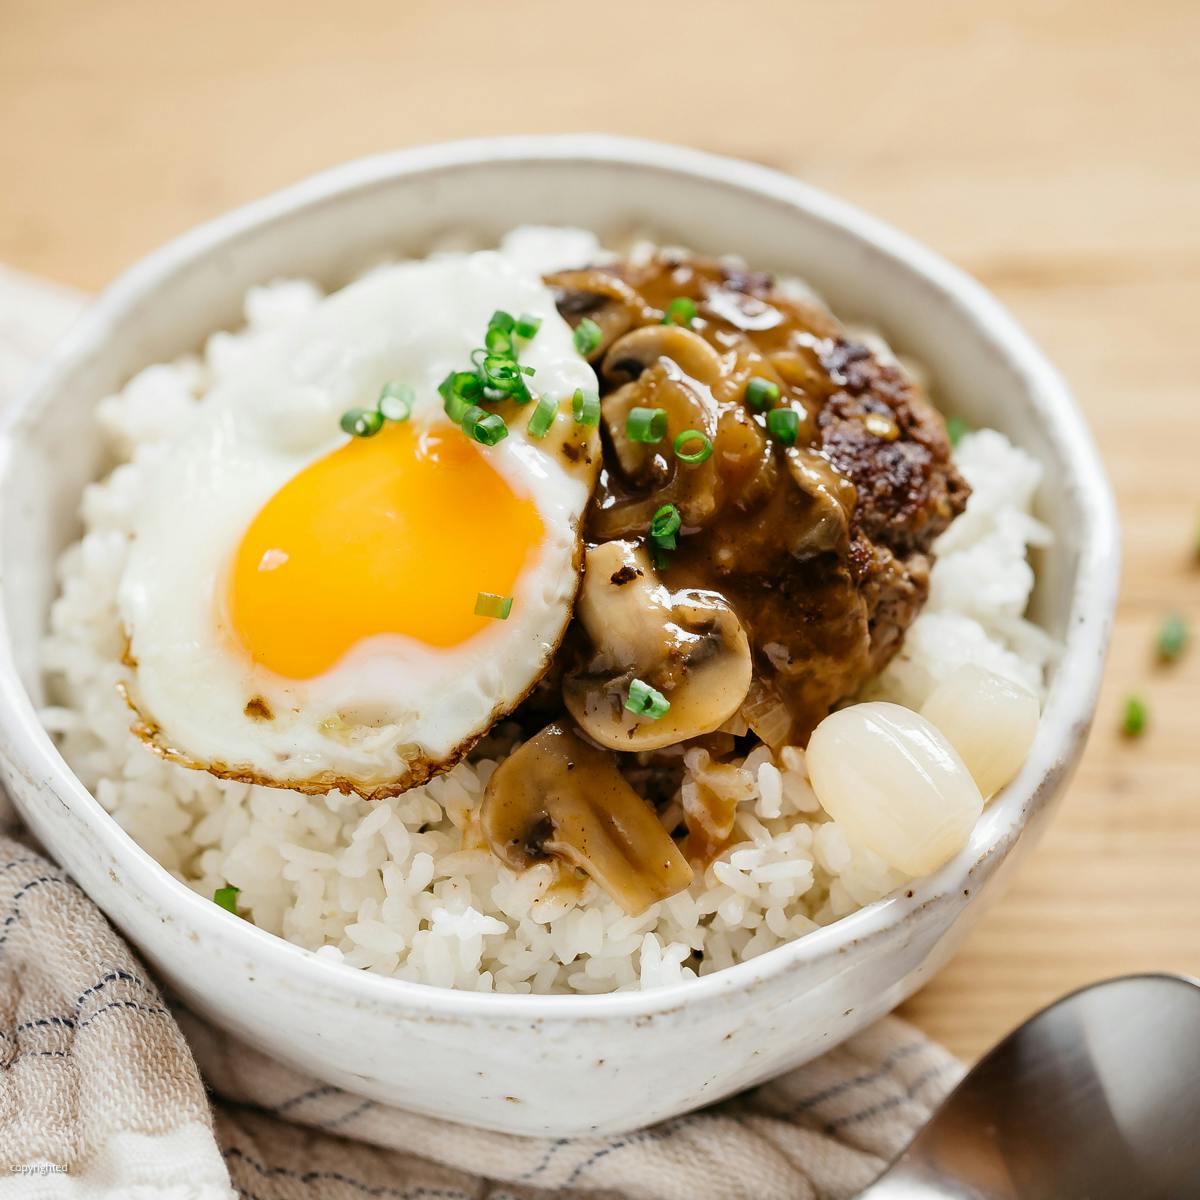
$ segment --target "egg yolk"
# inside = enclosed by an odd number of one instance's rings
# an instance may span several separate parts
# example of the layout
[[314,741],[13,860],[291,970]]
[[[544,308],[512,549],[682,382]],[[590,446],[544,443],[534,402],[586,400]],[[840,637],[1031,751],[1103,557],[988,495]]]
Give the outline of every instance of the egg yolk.
[[409,423],[389,424],[373,438],[356,438],[305,468],[285,484],[256,515],[236,553],[229,590],[229,614],[234,630],[253,660],[277,674],[294,679],[310,678],[327,670],[360,641],[379,634],[400,634],[434,649],[458,645],[494,622],[473,612],[480,591],[511,597],[523,568],[535,558],[545,529],[534,502],[515,493],[481,448],[456,429],[418,430]]

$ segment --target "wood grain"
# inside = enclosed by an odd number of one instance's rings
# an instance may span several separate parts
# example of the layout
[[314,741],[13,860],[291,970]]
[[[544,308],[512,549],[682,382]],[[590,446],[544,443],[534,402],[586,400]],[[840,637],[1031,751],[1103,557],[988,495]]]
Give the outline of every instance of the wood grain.
[[[1200,522],[1200,335],[1200,6],[1192,0],[1032,0],[1009,3],[761,0],[751,8],[704,0],[671,7],[617,0],[593,7],[524,0],[495,5],[396,0],[206,0],[0,0],[0,260],[92,289],[156,244],[197,221],[315,170],[373,150],[470,134],[597,129],[669,139],[765,161],[850,198],[922,239],[980,277],[1011,307],[1067,374],[1090,418],[1119,493],[1125,536],[1124,587],[1108,677],[1090,749],[1056,821],[1008,895],[990,911],[955,962],[906,1007],[909,1016],[960,1054],[975,1056],[1029,1011],[1075,985],[1113,973],[1160,968],[1200,973],[1200,652],[1168,670],[1151,661],[1153,634],[1166,609],[1184,610],[1200,628],[1200,569],[1192,551]],[[1135,688],[1151,703],[1152,728],[1136,745],[1116,735],[1121,698]]]

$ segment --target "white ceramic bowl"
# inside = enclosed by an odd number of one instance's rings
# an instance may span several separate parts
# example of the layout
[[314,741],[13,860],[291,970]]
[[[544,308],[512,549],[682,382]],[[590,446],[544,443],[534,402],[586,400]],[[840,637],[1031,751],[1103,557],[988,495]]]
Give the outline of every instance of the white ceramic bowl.
[[[1091,438],[1061,379],[1003,309],[973,281],[913,242],[839,201],[767,169],[668,146],[599,136],[509,138],[426,147],[360,161],[312,179],[193,231],[131,269],[96,302],[60,348],[37,386],[7,418],[0,465],[0,757],[11,794],[37,836],[190,1006],[255,1045],[324,1080],[417,1111],[502,1130],[559,1135],[621,1131],[707,1103],[813,1057],[879,1017],[923,984],[950,956],[1018,843],[1027,848],[1078,757],[1091,716],[1114,605],[1118,552],[1113,502]],[[1021,775],[987,810],[965,851],[933,878],[785,947],[679,988],[597,997],[486,995],[405,983],[333,965],[228,915],[172,878],[124,833],[73,775],[38,722],[37,646],[53,591],[52,563],[76,535],[80,489],[103,468],[92,406],[143,366],[195,349],[214,330],[237,326],[245,288],[280,275],[304,275],[335,287],[380,256],[420,254],[437,235],[463,227],[489,238],[523,223],[566,223],[614,235],[639,226],[701,251],[742,253],[752,264],[809,278],[842,316],[866,318],[930,368],[938,395],[970,422],[999,427],[1048,468],[1039,506],[1057,541],[1040,564],[1035,616],[1067,647],[1052,680],[1040,731]]]

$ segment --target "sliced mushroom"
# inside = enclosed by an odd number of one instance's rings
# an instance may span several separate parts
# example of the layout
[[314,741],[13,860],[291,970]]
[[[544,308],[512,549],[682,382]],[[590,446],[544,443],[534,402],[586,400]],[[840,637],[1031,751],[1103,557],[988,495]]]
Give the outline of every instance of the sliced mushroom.
[[555,273],[546,277],[546,283],[557,292],[557,305],[561,315],[574,327],[586,316],[601,329],[601,341],[587,356],[590,361],[598,361],[615,341],[628,331],[641,316],[645,306],[637,292],[618,276],[601,269],[586,269]]
[[[602,746],[629,751],[653,750],[716,730],[738,709],[750,685],[753,665],[747,636],[725,598],[714,592],[688,589],[671,594],[657,579],[645,549],[627,541],[613,541],[589,548],[576,614],[590,641],[590,653],[576,670],[563,677],[563,700],[580,727]],[[635,679],[662,693],[671,707],[657,718],[636,714],[625,706]]]
[[[679,509],[685,525],[694,531],[710,525],[728,501],[771,462],[771,450],[763,431],[742,402],[742,391],[753,364],[736,348],[721,352],[693,330],[657,322],[626,333],[608,350],[600,370],[607,385],[618,385],[602,399],[602,413],[607,439],[616,457],[623,494],[597,508],[592,519],[596,537],[607,540],[640,534],[658,507],[670,502]],[[638,442],[628,435],[629,415],[637,406],[665,411],[667,434],[657,443]],[[683,463],[674,451],[674,438],[687,430],[697,431],[711,442],[712,453],[699,463]]]
[[[613,510],[599,510],[595,516],[597,536],[606,539],[625,536],[643,528],[656,509],[665,503],[675,503],[687,524],[698,529],[713,519],[724,492],[715,454],[700,464],[682,464],[672,450],[674,437],[686,430],[695,430],[715,443],[721,414],[708,385],[720,378],[721,358],[699,335],[679,327],[656,325],[636,329],[620,338],[607,353],[601,370],[607,382],[626,381],[603,397],[601,410],[605,428],[622,476],[644,499],[630,499]],[[627,424],[633,408],[663,409],[666,414],[667,434],[656,444],[630,439]]]
[[575,611],[592,643],[604,657],[604,664],[633,666],[660,661],[669,654],[672,642],[668,629],[671,619],[671,595],[658,580],[645,549],[627,541],[613,541],[590,547],[585,555],[585,573]]
[[685,375],[707,386],[717,383],[722,373],[721,356],[710,344],[697,334],[681,326],[656,324],[644,326],[625,334],[610,347],[603,360],[602,371],[609,384],[618,385],[635,380],[648,368],[665,359],[675,364]]
[[563,725],[551,724],[505,759],[489,779],[481,807],[481,826],[493,853],[516,871],[555,858],[589,874],[629,915],[637,915],[657,901],[685,889],[693,878],[692,870],[648,803],[636,794],[619,771],[612,755],[594,746]]

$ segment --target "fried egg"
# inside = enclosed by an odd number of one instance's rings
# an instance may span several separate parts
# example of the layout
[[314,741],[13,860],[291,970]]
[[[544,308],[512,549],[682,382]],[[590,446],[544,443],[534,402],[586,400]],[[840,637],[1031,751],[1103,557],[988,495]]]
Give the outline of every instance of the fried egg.
[[[570,397],[597,384],[541,279],[493,252],[444,256],[380,269],[321,301],[310,313],[251,339],[235,367],[201,400],[185,430],[152,461],[117,601],[128,644],[126,690],[140,736],[166,756],[217,775],[316,793],[336,788],[370,797],[397,794],[449,766],[528,692],[545,670],[565,630],[580,574],[580,525],[600,461],[597,429],[573,420]],[[450,371],[466,369],[495,309],[541,318],[540,330],[519,351],[535,393],[561,401],[549,435],[536,439],[526,427],[535,405],[505,404],[509,435],[493,447],[478,445],[447,419],[437,387]],[[368,438],[348,437],[338,425],[343,411],[373,407],[384,385],[398,381],[413,389],[413,414]],[[513,599],[507,620],[475,614],[480,592]]]

